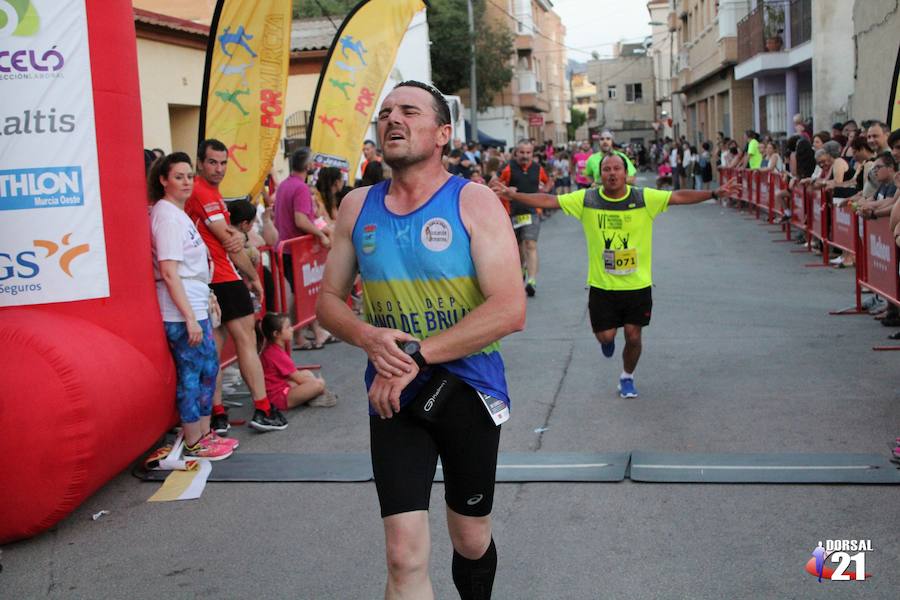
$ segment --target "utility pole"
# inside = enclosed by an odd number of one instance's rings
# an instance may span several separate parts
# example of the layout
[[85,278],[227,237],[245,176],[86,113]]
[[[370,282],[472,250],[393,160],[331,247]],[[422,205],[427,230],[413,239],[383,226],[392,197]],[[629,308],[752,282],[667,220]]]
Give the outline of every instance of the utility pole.
[[476,70],[476,56],[475,33],[474,14],[472,0],[467,0],[470,41],[471,46],[470,51],[471,64],[470,85],[470,117],[471,139],[466,141],[470,141],[479,142],[477,117],[477,93]]

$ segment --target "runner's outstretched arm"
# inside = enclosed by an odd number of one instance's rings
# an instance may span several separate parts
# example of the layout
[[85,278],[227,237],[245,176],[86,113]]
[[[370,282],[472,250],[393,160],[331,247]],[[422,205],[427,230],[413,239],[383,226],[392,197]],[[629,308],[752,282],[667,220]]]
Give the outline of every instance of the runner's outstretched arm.
[[561,207],[555,195],[543,193],[520,193],[513,187],[509,187],[497,178],[491,181],[490,188],[496,195],[537,208],[556,209]]
[[358,271],[355,251],[352,241],[352,231],[369,188],[365,187],[350,192],[341,203],[323,278],[321,291],[317,303],[317,316],[322,326],[344,341],[364,349],[379,374],[386,378],[409,374],[416,365],[397,345],[397,341],[415,340],[413,336],[399,330],[375,327],[359,319],[346,302]]
[[737,184],[736,179],[732,178],[714,191],[704,190],[678,190],[672,192],[668,204],[671,205],[686,205],[699,203],[714,198],[718,198],[727,197],[738,191],[739,187]]

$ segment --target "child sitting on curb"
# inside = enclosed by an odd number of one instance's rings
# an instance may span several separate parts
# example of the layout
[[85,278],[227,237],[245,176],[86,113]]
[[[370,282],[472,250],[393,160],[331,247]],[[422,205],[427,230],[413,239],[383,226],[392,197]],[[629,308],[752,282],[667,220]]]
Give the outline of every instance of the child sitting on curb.
[[265,341],[265,345],[260,355],[264,373],[267,395],[271,403],[280,410],[286,410],[305,404],[312,407],[330,407],[335,405],[337,400],[333,393],[326,389],[324,380],[316,377],[310,370],[298,370],[291,356],[285,348],[285,344],[292,343],[293,331],[289,317],[285,314],[269,312],[265,315],[259,324]]

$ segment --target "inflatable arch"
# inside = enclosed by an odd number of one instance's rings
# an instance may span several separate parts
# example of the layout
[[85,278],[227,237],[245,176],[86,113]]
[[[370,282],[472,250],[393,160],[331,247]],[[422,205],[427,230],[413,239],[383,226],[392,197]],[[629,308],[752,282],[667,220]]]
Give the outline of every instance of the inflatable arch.
[[142,129],[134,20],[130,0],[86,0],[96,136],[110,296],[94,300],[0,308],[0,359],[6,379],[0,399],[0,453],[6,460],[0,475],[0,543],[32,536],[54,525],[147,449],[176,420],[173,401],[175,374],[159,317],[150,258],[150,239],[142,157]]

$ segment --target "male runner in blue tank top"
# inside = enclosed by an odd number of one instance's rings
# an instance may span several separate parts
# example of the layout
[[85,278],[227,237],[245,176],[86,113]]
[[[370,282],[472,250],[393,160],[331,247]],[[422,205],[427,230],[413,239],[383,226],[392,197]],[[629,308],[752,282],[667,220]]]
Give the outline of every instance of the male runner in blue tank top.
[[[524,327],[525,303],[514,233],[501,203],[488,188],[448,174],[440,161],[451,136],[450,111],[442,95],[429,85],[412,81],[401,83],[387,96],[378,114],[378,137],[394,179],[351,192],[342,200],[316,312],[323,325],[342,339],[366,350],[369,361],[365,377],[369,397],[372,464],[385,532],[388,573],[385,598],[433,598],[428,568],[430,541],[427,509],[438,456],[442,464],[449,535],[454,548],[452,567],[453,580],[462,599],[490,598],[497,561],[490,520],[501,422],[508,413],[509,400],[498,340]],[[447,387],[455,391],[449,399],[440,390],[421,394],[431,401],[441,396],[446,402],[438,419],[427,421],[417,409],[432,409],[418,393],[448,376],[456,381]],[[358,319],[345,303],[358,271],[363,281],[365,322]]]

